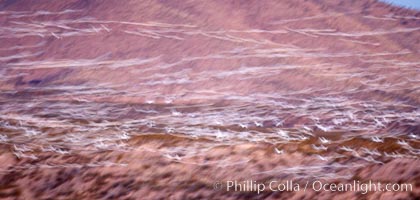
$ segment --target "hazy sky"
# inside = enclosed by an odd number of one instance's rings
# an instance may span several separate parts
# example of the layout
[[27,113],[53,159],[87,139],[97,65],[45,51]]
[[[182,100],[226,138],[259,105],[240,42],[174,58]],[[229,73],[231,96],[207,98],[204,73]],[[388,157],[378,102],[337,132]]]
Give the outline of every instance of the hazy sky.
[[420,10],[420,0],[380,0],[382,1],[391,3],[397,5],[401,5],[406,7],[415,8],[415,9]]

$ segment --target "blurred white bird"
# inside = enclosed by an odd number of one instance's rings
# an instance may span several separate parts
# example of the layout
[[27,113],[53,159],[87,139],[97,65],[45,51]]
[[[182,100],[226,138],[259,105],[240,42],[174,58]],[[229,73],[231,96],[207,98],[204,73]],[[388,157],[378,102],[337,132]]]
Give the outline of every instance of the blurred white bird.
[[283,130],[279,130],[277,133],[282,137],[287,138],[289,138],[289,136],[288,132]]
[[283,126],[284,121],[282,120],[277,120],[279,119],[275,120],[274,121],[276,127]]
[[324,161],[328,161],[328,159],[327,158],[320,155],[317,155],[317,158]]
[[368,157],[359,157],[369,162],[371,162],[379,164],[385,164],[383,162],[376,160],[371,156],[366,156]]
[[356,151],[346,146],[343,146],[338,149],[349,152],[352,152]]
[[173,99],[169,98],[167,98],[163,101],[167,104],[169,104],[173,103]]
[[402,140],[398,140],[397,143],[398,144],[402,146],[409,146],[409,145],[406,141]]
[[313,131],[310,127],[306,126],[303,126],[303,128],[304,130],[312,132]]
[[378,143],[382,143],[385,141],[383,139],[376,136],[375,136],[371,138],[372,141]]
[[173,115],[171,116],[182,116],[182,113],[175,110],[173,110],[171,114]]
[[254,124],[258,127],[263,127],[263,123],[255,121],[254,120]]
[[375,122],[377,127],[385,127],[385,125],[379,120],[375,118],[374,119]]
[[319,129],[325,132],[327,132],[331,130],[331,127],[322,126],[321,124],[316,124],[315,126]]
[[32,154],[27,155],[21,152],[13,152],[14,155],[19,158],[29,158],[34,160],[38,159],[38,157]]
[[216,120],[215,123],[216,125],[221,126],[223,125],[223,122],[219,120]]
[[332,142],[324,137],[320,137],[319,139],[321,143],[325,144],[329,144]]
[[28,148],[24,145],[22,145],[19,147],[15,144],[14,143],[14,148],[16,151],[23,152],[28,152],[28,151],[32,152],[33,150]]
[[312,144],[312,148],[315,150],[319,151],[320,150],[327,150],[328,148],[323,145],[317,146],[314,144]]
[[0,142],[8,142],[9,140],[9,139],[7,135],[0,135]]
[[151,121],[147,121],[149,122],[146,122],[146,125],[150,128],[155,127],[155,122]]
[[130,139],[131,138],[127,132],[126,131],[122,131],[124,132],[119,136],[119,139],[126,140]]
[[181,160],[181,157],[177,154],[174,155],[176,156],[173,156],[169,154],[167,154],[163,155],[169,159],[173,160],[177,160],[177,161]]
[[370,150],[364,147],[361,148],[361,149],[364,153],[372,155],[381,156],[381,152],[380,154],[377,150]]
[[166,134],[167,133],[174,133],[175,131],[175,129],[171,127],[165,127]]
[[408,136],[411,138],[416,139],[418,139],[418,136],[412,133],[411,132]]
[[247,129],[248,127],[248,125],[240,123],[239,126],[242,128]]
[[283,154],[284,152],[284,150],[279,150],[279,149],[275,147],[274,149],[277,154]]
[[152,104],[156,101],[153,100],[146,100],[146,104]]
[[218,139],[223,138],[226,136],[218,129],[216,136],[216,138],[220,138]]

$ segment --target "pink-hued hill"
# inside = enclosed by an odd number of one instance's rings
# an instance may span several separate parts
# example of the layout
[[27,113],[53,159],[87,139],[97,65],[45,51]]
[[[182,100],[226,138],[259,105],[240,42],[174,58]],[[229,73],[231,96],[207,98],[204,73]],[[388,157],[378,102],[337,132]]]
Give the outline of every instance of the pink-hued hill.
[[[114,0],[20,1],[2,0],[0,8],[0,198],[9,199],[416,199],[420,197],[420,140],[420,15],[418,11],[394,7],[374,0],[347,1],[341,0],[166,1]],[[291,180],[299,184],[321,180],[326,183],[345,183],[374,181],[384,183],[412,184],[414,190],[401,192],[316,192],[312,190],[289,192],[265,191],[259,194],[255,192],[226,191],[226,180],[266,182],[273,180]],[[222,183],[222,189],[213,189],[216,182]]]

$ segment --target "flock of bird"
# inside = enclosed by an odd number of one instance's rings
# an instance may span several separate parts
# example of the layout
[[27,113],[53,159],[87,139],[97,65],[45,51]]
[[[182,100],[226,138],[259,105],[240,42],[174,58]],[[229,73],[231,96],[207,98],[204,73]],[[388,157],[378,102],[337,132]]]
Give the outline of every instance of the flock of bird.
[[[310,142],[310,148],[316,152],[312,155],[323,164],[318,166],[298,166],[286,169],[280,168],[258,173],[284,173],[308,171],[313,175],[326,177],[338,175],[321,173],[322,167],[338,158],[351,157],[359,159],[366,163],[383,164],[383,158],[419,158],[418,139],[420,133],[407,131],[407,127],[418,126],[420,119],[419,108],[404,102],[391,102],[353,98],[354,94],[367,93],[379,90],[396,91],[413,88],[419,81],[418,61],[404,61],[388,59],[387,56],[402,56],[414,53],[409,50],[373,53],[352,51],[332,52],[324,48],[308,48],[247,37],[253,34],[299,34],[305,37],[334,37],[341,41],[358,45],[381,46],[380,42],[361,41],[359,37],[418,32],[420,28],[401,28],[382,30],[345,32],[333,29],[300,29],[288,27],[276,30],[251,29],[247,30],[205,30],[194,24],[172,24],[157,22],[138,22],[103,20],[87,17],[68,20],[42,21],[21,21],[25,18],[46,15],[78,14],[79,10],[66,10],[59,12],[42,11],[32,12],[0,11],[0,15],[9,19],[9,26],[0,27],[0,39],[34,37],[59,39],[117,32],[156,40],[186,40],[190,37],[201,37],[235,43],[240,46],[230,50],[211,53],[207,55],[185,56],[173,62],[162,61],[162,56],[118,59],[112,59],[106,55],[95,58],[35,60],[47,43],[43,42],[27,45],[18,45],[0,49],[0,65],[0,84],[28,74],[25,70],[58,69],[74,69],[81,70],[106,68],[112,70],[127,68],[129,74],[150,74],[150,76],[139,76],[134,83],[93,82],[80,85],[51,85],[27,88],[22,92],[52,91],[47,95],[35,96],[31,99],[18,99],[22,91],[6,89],[0,90],[0,144],[10,145],[11,150],[16,157],[37,160],[40,153],[51,152],[61,155],[77,154],[81,152],[120,151],[133,151],[139,148],[129,141],[149,135],[173,136],[197,139],[205,139],[210,142],[180,147],[164,147],[160,149],[141,148],[141,150],[157,152],[166,158],[174,161],[200,165],[205,163],[192,162],[190,158],[205,154],[218,146],[246,143],[265,143],[273,145],[273,153],[279,156],[292,152],[284,147]],[[255,92],[247,94],[232,90],[226,92],[222,87],[199,89],[181,94],[165,94],[155,88],[170,85],[192,85],[216,79],[247,82],[277,75],[290,70],[303,70],[313,76],[334,76],[336,82],[359,77],[364,88],[344,88],[337,92],[332,88],[308,88],[285,91]],[[316,65],[283,63],[271,65],[245,65],[230,69],[179,69],[183,64],[208,60],[253,59],[320,59],[321,63]],[[120,103],[96,102],[87,96],[99,97],[136,97],[143,100],[138,105]],[[398,150],[389,152],[363,146],[348,146],[341,143],[355,139],[380,147],[383,143],[398,145]],[[343,16],[339,13],[276,21],[271,24],[287,25],[292,22]],[[369,68],[351,68],[338,60],[349,57],[373,66]],[[413,16],[370,16],[363,16],[367,20],[393,21],[402,18],[419,19]],[[225,166],[247,163],[248,159],[238,160],[224,159],[210,164]],[[384,80],[402,74],[408,75],[398,83],[385,84]],[[125,164],[106,162],[88,164],[89,167],[123,165]],[[208,102],[183,105],[178,103],[191,99],[204,99]],[[75,163],[57,166],[40,164],[32,167],[75,167]],[[351,165],[330,163],[331,168],[343,168]],[[19,54],[5,55],[9,50],[18,50]],[[384,69],[388,70],[386,74],[378,73]],[[54,101],[60,98],[72,101]],[[24,169],[31,166],[19,166]]]

